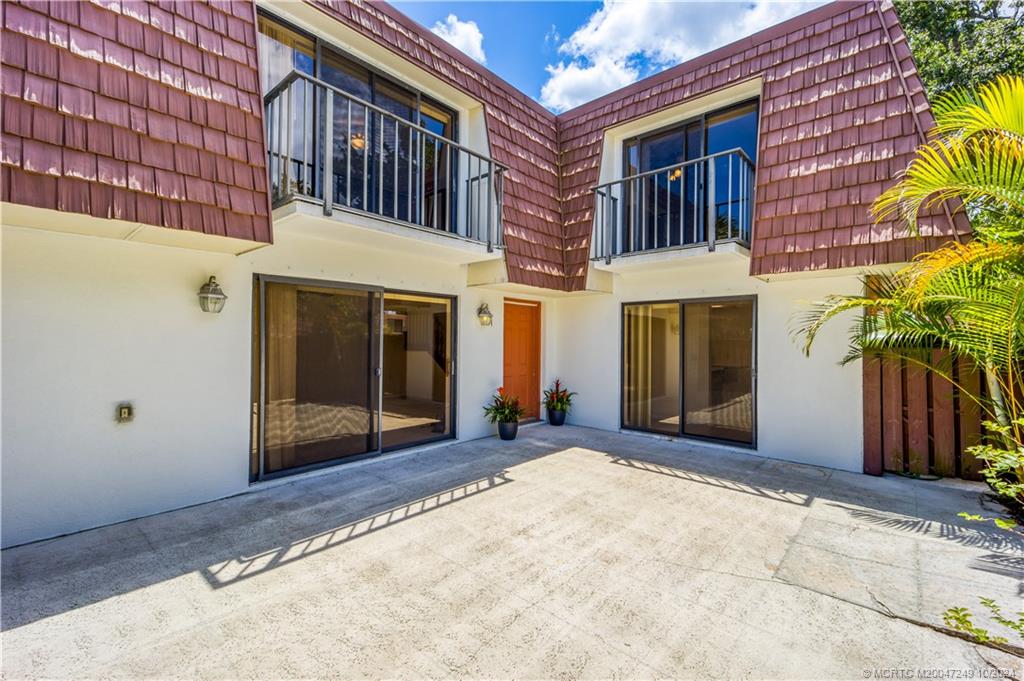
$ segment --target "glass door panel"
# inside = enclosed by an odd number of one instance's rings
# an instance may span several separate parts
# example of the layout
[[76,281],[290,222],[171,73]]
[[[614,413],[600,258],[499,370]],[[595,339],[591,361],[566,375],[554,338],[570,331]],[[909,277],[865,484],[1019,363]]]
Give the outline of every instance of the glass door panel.
[[452,434],[451,414],[452,410],[452,300],[447,298],[393,293],[384,293],[382,446],[392,448],[447,437]]
[[264,384],[263,436],[264,440],[264,475],[368,453],[378,449],[377,376],[379,337],[379,294],[372,291],[271,282],[265,282],[262,324],[264,338],[263,380]]
[[691,435],[749,443],[753,442],[753,302],[749,301],[690,303],[684,305],[683,344],[685,354],[683,403],[685,412],[683,432]]
[[[409,128],[392,119],[376,116],[373,121],[374,141],[371,151],[373,170],[371,175],[379,186],[375,195],[380,202],[376,212],[382,215],[396,219],[407,220],[410,212],[409,173],[410,169],[411,143],[409,137]],[[413,122],[416,108],[416,95],[377,76],[374,80],[374,104],[406,121]]]
[[623,426],[672,434],[678,434],[680,425],[680,393],[679,389],[680,359],[680,315],[678,303],[625,305],[624,329]]
[[[738,148],[742,149],[751,160],[756,160],[758,117],[758,102],[751,102],[708,116],[706,124],[707,155]],[[741,182],[748,180],[747,175],[742,172],[736,154],[716,158],[714,162],[715,178],[714,215],[716,234],[716,239],[735,238],[741,211],[747,202],[740,200],[745,194],[741,192]]]
[[[670,173],[657,173],[642,179],[641,196],[644,213],[641,222],[641,245],[643,251],[679,244],[678,236],[680,184],[678,175],[673,177]],[[641,172],[651,171],[681,163],[685,155],[685,140],[684,131],[679,129],[645,140],[642,144],[640,156]]]
[[[268,93],[293,71],[314,75],[315,46],[312,40],[264,16],[259,16],[258,46],[261,64],[260,75],[264,93]],[[277,186],[271,188],[275,194],[287,194],[293,192],[304,194],[312,194],[314,158],[314,107],[312,87],[304,86],[304,81],[296,81],[291,87],[289,96],[292,115],[291,148],[288,153],[290,157],[289,174],[289,187]],[[275,169],[285,160],[277,157],[269,159]],[[273,172],[270,176],[276,180],[282,177],[282,172]],[[278,115],[287,115],[284,106]]]
[[[626,226],[622,238],[622,252],[632,252],[689,244],[701,241],[699,229],[701,215],[700,206],[698,166],[689,166],[651,175],[631,183],[624,191],[623,221]],[[628,143],[625,148],[625,175],[633,175],[678,165],[685,161],[699,159],[703,154],[703,139],[701,122],[697,121],[677,128]]]
[[[367,153],[368,141],[368,109],[364,106],[341,97],[335,97],[333,113],[333,155],[332,166],[334,202],[363,210],[369,203],[369,187],[364,180],[369,168]],[[372,95],[369,70],[325,48],[322,53],[321,76],[324,81],[363,101],[370,101]]]
[[[424,218],[418,222],[446,231],[456,232],[451,217],[454,213],[450,207],[457,206],[457,199],[454,191],[455,179],[458,175],[458,155],[445,151],[439,154],[432,143],[426,143],[428,151],[423,160],[423,170],[429,190],[424,193]],[[450,111],[423,99],[420,106],[420,126],[446,139],[454,139],[454,117]],[[438,217],[434,218],[435,209]],[[437,180],[435,181],[435,166]]]

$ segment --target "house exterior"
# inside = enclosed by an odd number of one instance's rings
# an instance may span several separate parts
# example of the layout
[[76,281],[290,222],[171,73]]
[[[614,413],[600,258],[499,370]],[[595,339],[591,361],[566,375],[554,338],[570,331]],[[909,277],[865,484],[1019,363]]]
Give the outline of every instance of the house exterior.
[[[9,546],[258,489],[385,452],[492,435],[480,409],[499,384],[519,395],[530,417],[543,418],[539,393],[557,377],[578,393],[569,422],[608,430],[627,429],[747,449],[757,455],[857,471],[865,469],[866,427],[862,367],[837,365],[846,345],[842,325],[826,330],[813,357],[805,358],[791,336],[793,312],[827,293],[859,292],[864,272],[895,266],[947,240],[969,236],[967,221],[942,209],[926,218],[919,240],[895,223],[874,224],[867,207],[905,164],[933,121],[895,12],[889,3],[837,1],[556,116],[386,4],[329,0],[301,2],[24,2],[2,5],[2,545]],[[228,298],[219,313],[204,312],[196,295],[212,276]]]

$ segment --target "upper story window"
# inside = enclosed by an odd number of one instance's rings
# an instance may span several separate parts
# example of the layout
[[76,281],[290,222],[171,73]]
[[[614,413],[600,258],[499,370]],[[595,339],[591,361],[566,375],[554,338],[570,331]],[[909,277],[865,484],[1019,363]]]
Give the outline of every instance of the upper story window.
[[499,243],[502,168],[491,159],[458,144],[457,111],[349,56],[328,43],[268,15],[258,15],[261,80],[265,96],[271,190],[276,204],[300,196],[322,201],[328,214],[337,206],[491,243]]
[[261,14],[259,18],[259,48],[261,56],[261,77],[264,93],[268,93],[293,70],[316,77],[360,100],[366,101],[449,139],[456,139],[456,115],[453,110],[419,92],[396,83],[320,40],[267,15]]
[[706,114],[694,119],[663,129],[627,140],[623,156],[625,161],[624,175],[628,176],[667,167],[738,148],[743,150],[751,161],[756,161],[758,122],[758,102],[754,100]]
[[617,255],[693,245],[709,245],[712,249],[717,241],[749,242],[752,213],[758,126],[758,100],[750,100],[624,140],[622,176],[595,189],[594,256],[608,258]]

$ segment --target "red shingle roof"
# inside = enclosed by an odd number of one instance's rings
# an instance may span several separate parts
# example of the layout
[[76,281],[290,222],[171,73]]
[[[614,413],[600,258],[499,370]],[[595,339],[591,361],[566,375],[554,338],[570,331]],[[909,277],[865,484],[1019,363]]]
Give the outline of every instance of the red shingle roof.
[[[484,103],[491,156],[508,167],[504,218],[509,281],[551,289],[578,290],[585,285],[593,202],[589,189],[598,179],[604,130],[753,77],[762,77],[763,95],[751,272],[756,275],[899,262],[970,229],[962,213],[951,223],[941,212],[922,222],[924,238],[914,239],[897,223],[873,224],[867,206],[906,164],[933,120],[906,41],[890,3],[836,1],[557,116],[388,5],[340,0],[308,0],[322,11]],[[1,195],[7,201],[263,241],[271,240],[253,5],[246,0],[213,2],[3,2]]]
[[271,241],[261,101],[258,80],[254,4],[241,2],[38,1],[0,2],[3,32],[2,60],[2,200],[16,203],[263,242]]
[[891,222],[875,224],[868,211],[870,204],[906,165],[933,120],[904,35],[890,2],[836,2],[795,18],[560,115],[558,122],[562,157],[563,213],[565,226],[567,289],[576,291],[584,286],[589,247],[593,202],[589,188],[598,182],[604,129],[756,76],[763,78],[760,141],[757,162],[757,192],[751,266],[754,275],[901,262],[971,229],[961,212],[952,224],[940,210],[922,222],[922,239],[913,239],[904,226]]
[[556,117],[531,99],[418,24],[385,3],[349,2],[342,0],[308,0],[324,12],[471,96],[484,104],[491,157],[510,168],[505,180],[504,224],[507,266],[510,281],[559,290],[565,288],[563,236],[558,198],[559,191]]

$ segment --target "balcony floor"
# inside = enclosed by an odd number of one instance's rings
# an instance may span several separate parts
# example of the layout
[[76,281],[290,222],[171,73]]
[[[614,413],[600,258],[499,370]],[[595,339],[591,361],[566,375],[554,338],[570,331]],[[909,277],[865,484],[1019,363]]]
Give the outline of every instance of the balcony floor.
[[386,251],[407,250],[439,262],[459,265],[503,259],[503,249],[493,244],[489,251],[487,244],[442,231],[417,226],[356,211],[335,208],[330,216],[324,215],[322,204],[318,202],[296,199],[279,206],[273,210],[273,225],[276,234],[288,232]]
[[614,272],[647,271],[669,269],[680,267],[719,262],[723,259],[733,260],[738,259],[749,260],[750,249],[740,242],[726,241],[716,244],[715,250],[711,250],[707,244],[700,244],[631,253],[613,256],[610,263],[604,258],[592,259],[594,269]]

